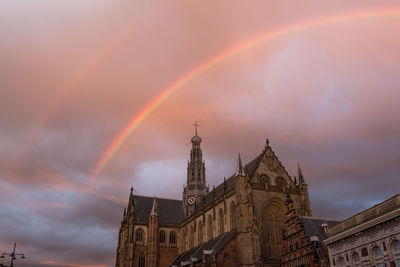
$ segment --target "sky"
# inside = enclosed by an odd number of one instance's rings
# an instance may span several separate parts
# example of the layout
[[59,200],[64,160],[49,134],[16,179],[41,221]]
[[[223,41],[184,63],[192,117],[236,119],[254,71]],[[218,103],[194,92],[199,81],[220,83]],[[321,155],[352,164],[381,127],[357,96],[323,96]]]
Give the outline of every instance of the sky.
[[103,267],[114,266],[118,231],[131,186],[135,188],[135,194],[180,199],[190,150],[189,142],[194,133],[193,122],[198,120],[208,185],[217,185],[233,173],[238,152],[247,163],[262,152],[266,138],[286,169],[294,177],[298,161],[308,184],[313,217],[344,219],[399,193],[400,153],[400,53],[400,5],[398,1],[342,0],[252,1],[176,1],[36,0],[5,0],[0,2],[0,252],[10,252],[15,241],[18,253],[25,253],[26,259],[17,259],[17,266]]

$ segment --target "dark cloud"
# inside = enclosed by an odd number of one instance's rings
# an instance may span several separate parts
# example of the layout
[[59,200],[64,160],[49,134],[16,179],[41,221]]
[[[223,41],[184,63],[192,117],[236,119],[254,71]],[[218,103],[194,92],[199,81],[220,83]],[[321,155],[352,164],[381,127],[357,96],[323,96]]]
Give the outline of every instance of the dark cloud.
[[222,62],[191,80],[158,107],[133,133],[96,178],[89,176],[109,145],[126,124],[164,89],[204,61],[242,42],[280,27],[309,19],[364,10],[399,9],[397,1],[378,2],[374,1],[303,1],[299,4],[265,1],[234,3],[230,1],[204,1],[197,3],[185,1],[173,1],[154,4],[147,1],[115,2],[103,1],[87,1],[78,5],[70,1],[44,1],[5,1],[0,4],[0,151],[0,252],[8,250],[14,241],[27,256],[27,260],[18,260],[19,266],[113,266],[119,223],[132,184],[138,194],[180,199],[185,172],[193,121],[199,120],[209,185],[218,184],[233,173],[238,152],[245,161],[250,161],[262,151],[266,137],[270,138],[272,147],[292,176],[296,175],[297,161],[301,164],[309,189],[314,216],[342,219],[371,206],[397,193],[400,152],[398,114],[400,110],[399,71],[400,21],[396,16],[333,24],[300,31],[264,42]]

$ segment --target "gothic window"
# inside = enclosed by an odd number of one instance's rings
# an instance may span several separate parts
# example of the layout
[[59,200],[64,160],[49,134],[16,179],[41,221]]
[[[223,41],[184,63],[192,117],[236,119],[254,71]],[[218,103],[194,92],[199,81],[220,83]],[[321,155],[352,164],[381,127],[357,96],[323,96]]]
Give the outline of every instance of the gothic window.
[[189,249],[194,247],[194,230],[192,225],[190,226],[189,239]]
[[211,240],[213,237],[212,221],[212,219],[211,215],[208,215],[207,222],[207,240]]
[[203,242],[203,228],[202,223],[200,220],[198,227],[198,244],[202,244]]
[[378,246],[374,246],[372,250],[376,266],[377,267],[384,267],[383,256],[383,254],[381,248]]
[[267,175],[263,174],[260,176],[260,183],[264,185],[268,184],[269,186],[270,182],[270,179]]
[[354,267],[361,267],[360,257],[358,253],[357,254],[356,252],[352,254],[352,262]]
[[138,259],[138,267],[145,267],[145,256],[143,252],[144,251],[140,252]]
[[174,231],[171,231],[169,235],[169,243],[172,244],[176,244],[176,235]]
[[[265,254],[268,258],[280,261],[281,260],[283,244],[282,237],[282,229],[284,228],[285,214],[283,207],[277,203],[273,202],[265,207],[261,215],[261,238],[264,256]],[[293,243],[292,248],[293,250]]]
[[135,234],[136,238],[136,242],[143,242],[143,238],[144,232],[142,228],[138,228],[136,231],[136,236]]
[[396,262],[398,267],[400,267],[400,241],[398,240],[394,240],[392,244],[392,248],[393,254],[395,261]]
[[219,234],[223,234],[224,232],[224,216],[223,211],[220,207],[218,214],[219,231]]
[[283,188],[287,186],[286,180],[282,177],[278,177],[276,180],[276,184],[279,188]]
[[344,258],[340,257],[342,258],[339,258],[338,263],[339,267],[345,267],[346,266],[345,263]]
[[236,226],[236,215],[235,202],[232,201],[230,204],[230,213],[229,211],[230,219],[230,225],[231,229],[235,228]]
[[182,234],[181,242],[181,246],[183,249],[184,252],[186,249],[186,228],[184,228]]
[[166,235],[164,230],[161,230],[159,233],[159,243],[165,243],[166,239]]

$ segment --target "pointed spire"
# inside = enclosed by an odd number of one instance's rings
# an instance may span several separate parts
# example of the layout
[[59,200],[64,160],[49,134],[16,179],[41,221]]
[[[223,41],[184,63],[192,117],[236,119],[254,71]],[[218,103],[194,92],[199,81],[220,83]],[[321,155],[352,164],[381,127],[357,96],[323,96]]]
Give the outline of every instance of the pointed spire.
[[238,158],[236,170],[235,177],[238,176],[245,176],[244,170],[243,170],[241,158],[239,153]]
[[150,215],[153,216],[158,216],[157,208],[157,204],[156,197],[154,197],[152,209]]
[[129,204],[129,205],[133,204],[133,189],[134,191],[133,186],[131,186],[130,189]]
[[298,172],[299,184],[305,184],[304,175],[303,177],[302,171],[298,162]]
[[297,179],[295,175],[294,178],[294,184],[297,185]]

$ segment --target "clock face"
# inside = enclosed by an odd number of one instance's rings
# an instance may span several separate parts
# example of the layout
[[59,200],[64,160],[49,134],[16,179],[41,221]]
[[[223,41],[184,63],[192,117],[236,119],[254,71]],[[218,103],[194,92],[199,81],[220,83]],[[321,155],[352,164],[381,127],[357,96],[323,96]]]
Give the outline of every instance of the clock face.
[[192,205],[193,204],[195,203],[195,197],[194,196],[190,196],[187,201],[188,201],[188,203]]

